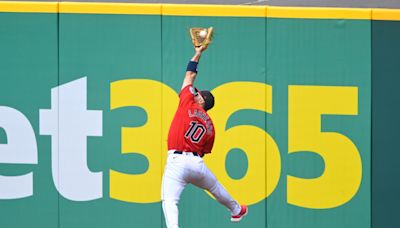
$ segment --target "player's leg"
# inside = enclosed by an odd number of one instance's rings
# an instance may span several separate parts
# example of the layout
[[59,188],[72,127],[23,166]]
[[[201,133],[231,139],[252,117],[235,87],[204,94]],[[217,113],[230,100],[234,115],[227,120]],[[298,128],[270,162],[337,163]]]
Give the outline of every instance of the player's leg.
[[215,198],[219,202],[229,209],[232,215],[236,215],[240,213],[241,207],[238,202],[234,200],[226,190],[219,182],[216,178],[214,174],[209,170],[202,160],[197,163],[196,171],[196,175],[192,175],[191,182],[193,184],[210,192]]
[[167,227],[168,228],[178,228],[178,217],[179,213],[177,204],[178,204],[181,194],[183,190],[187,183],[184,180],[183,176],[184,174],[183,165],[180,159],[179,155],[169,155],[162,180],[162,187],[161,192],[162,206]]

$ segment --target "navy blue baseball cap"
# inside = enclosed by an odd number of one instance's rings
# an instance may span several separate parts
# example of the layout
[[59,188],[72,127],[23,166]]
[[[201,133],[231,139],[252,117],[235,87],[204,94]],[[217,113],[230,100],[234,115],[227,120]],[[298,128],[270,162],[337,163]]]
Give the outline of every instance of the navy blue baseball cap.
[[210,91],[204,90],[203,91],[199,91],[205,102],[204,109],[207,111],[214,107],[214,101],[215,103],[214,97]]

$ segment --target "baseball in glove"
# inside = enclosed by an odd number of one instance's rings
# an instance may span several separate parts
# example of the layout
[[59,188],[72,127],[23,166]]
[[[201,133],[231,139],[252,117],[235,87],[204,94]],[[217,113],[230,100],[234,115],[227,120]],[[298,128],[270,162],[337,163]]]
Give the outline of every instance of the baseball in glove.
[[201,28],[197,27],[199,28],[190,28],[190,33],[192,40],[193,45],[196,47],[202,46],[207,47],[212,41],[213,31],[213,27],[205,28]]

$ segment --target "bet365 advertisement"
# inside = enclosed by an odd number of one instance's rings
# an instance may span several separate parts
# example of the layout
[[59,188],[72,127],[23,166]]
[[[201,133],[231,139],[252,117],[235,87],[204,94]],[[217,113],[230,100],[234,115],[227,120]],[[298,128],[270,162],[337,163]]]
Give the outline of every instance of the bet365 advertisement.
[[327,228],[369,228],[370,224],[371,104],[371,23],[370,19],[310,18],[296,18],[232,15],[163,15],[160,5],[144,6],[156,13],[141,13],[67,12],[0,12],[0,227],[61,227],[65,228],[110,227],[166,227],[160,201],[161,180],[167,153],[166,140],[169,126],[179,101],[178,97],[187,63],[194,53],[188,30],[192,27],[215,27],[214,40],[201,57],[195,87],[212,91],[215,97],[215,106],[209,113],[215,125],[216,137],[212,153],[204,158],[207,165],[236,200],[249,206],[249,215],[237,224],[232,224],[227,210],[204,191],[193,186],[186,186],[179,203],[180,227]]

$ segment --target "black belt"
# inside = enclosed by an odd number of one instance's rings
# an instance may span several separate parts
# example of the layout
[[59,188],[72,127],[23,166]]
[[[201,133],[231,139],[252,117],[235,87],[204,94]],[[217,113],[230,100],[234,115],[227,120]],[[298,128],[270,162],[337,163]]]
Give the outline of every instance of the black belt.
[[[197,156],[202,157],[198,154],[200,153],[194,152],[188,152],[186,153],[191,153],[195,156]],[[174,154],[183,154],[183,151],[174,151]]]

